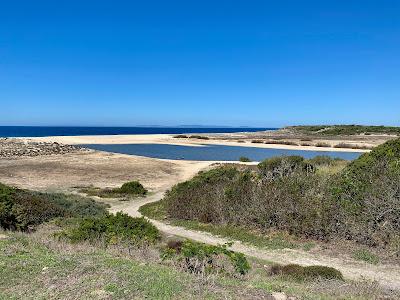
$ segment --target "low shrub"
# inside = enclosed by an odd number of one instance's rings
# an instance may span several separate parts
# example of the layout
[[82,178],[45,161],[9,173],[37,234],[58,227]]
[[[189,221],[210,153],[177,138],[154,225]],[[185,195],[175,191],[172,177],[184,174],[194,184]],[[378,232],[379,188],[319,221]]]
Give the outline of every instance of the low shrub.
[[242,162],[251,162],[251,159],[247,157],[242,156],[242,157],[239,158],[239,161]]
[[262,143],[265,141],[261,140],[252,140],[251,143]]
[[91,186],[91,187],[82,188],[80,191],[88,195],[93,196],[97,196],[103,198],[117,198],[125,196],[145,196],[149,191],[145,188],[144,188],[142,184],[137,181],[132,181],[123,184],[120,188],[99,188]]
[[261,174],[263,174],[266,178],[271,179],[288,176],[296,172],[301,172],[314,173],[314,166],[311,164],[306,162],[302,156],[278,156],[280,157],[275,157],[267,159],[263,161],[258,164],[258,168]]
[[162,253],[162,260],[175,259],[180,262],[182,267],[187,271],[192,273],[199,274],[218,272],[229,272],[222,259],[221,256],[226,257],[229,261],[235,272],[241,275],[245,275],[250,270],[250,266],[244,254],[232,251],[227,248],[232,244],[227,244],[215,246],[196,242],[188,240],[185,241],[169,242],[167,246]]
[[265,144],[273,144],[288,145],[298,146],[298,144],[296,142],[290,141],[275,140],[265,141]]
[[189,136],[180,134],[178,135],[174,135],[173,138],[189,138],[187,137]]
[[307,143],[303,142],[299,144],[302,146],[311,146],[311,143]]
[[205,136],[197,135],[193,135],[189,136],[189,138],[196,139],[209,140],[209,137]]
[[118,192],[119,192],[123,194],[143,195],[146,195],[148,191],[144,188],[142,184],[137,181],[133,181],[125,183],[119,188]]
[[123,242],[127,242],[131,244],[155,243],[160,238],[160,234],[157,228],[144,218],[135,218],[123,213],[119,212],[115,214],[108,214],[102,217],[93,218],[93,217],[85,218],[79,221],[78,225],[62,232],[59,236],[67,239],[74,243],[78,242],[87,241],[91,243],[95,243],[102,240],[106,245],[111,244],[115,244]]
[[312,158],[307,161],[312,164],[317,166],[326,165],[332,165],[335,160],[331,157],[326,155],[319,155]]
[[350,148],[350,149],[354,147],[356,145],[345,143],[339,143],[335,145],[334,144],[334,148]]
[[59,194],[51,194],[35,192],[13,188],[0,184],[0,226],[6,229],[26,231],[24,230],[32,229],[37,225],[58,217],[77,217],[91,215],[101,215],[106,213],[106,206],[100,203],[76,196]]
[[329,144],[325,142],[318,142],[314,145],[317,147],[331,147],[330,144]]
[[304,280],[315,279],[319,278],[331,280],[332,279],[340,280],[344,280],[342,273],[336,269],[331,267],[321,266],[318,265],[314,266],[308,266],[304,267],[296,264],[291,264],[287,265],[273,265],[270,270],[270,275],[279,275],[288,276],[293,278],[297,280]]

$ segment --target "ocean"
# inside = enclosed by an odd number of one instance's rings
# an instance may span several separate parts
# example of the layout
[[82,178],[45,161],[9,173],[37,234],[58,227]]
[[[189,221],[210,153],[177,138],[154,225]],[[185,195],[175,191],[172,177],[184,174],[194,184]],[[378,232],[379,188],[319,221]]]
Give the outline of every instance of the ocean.
[[56,136],[96,135],[111,135],[134,134],[174,134],[197,133],[223,133],[246,132],[252,132],[268,130],[275,130],[278,128],[258,128],[240,127],[236,128],[230,127],[223,128],[211,127],[210,128],[204,127],[192,127],[194,128],[186,127],[82,127],[32,126],[0,126],[0,137],[33,137]]

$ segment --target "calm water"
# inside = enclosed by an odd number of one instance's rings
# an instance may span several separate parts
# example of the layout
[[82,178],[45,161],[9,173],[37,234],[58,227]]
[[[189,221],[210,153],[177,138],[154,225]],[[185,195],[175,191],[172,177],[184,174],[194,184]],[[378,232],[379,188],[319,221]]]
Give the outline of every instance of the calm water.
[[352,160],[358,157],[361,153],[351,152],[339,152],[331,151],[327,152],[317,151],[290,150],[261,148],[237,146],[213,145],[209,145],[202,147],[161,144],[91,144],[82,146],[93,149],[110,152],[143,156],[155,158],[168,159],[179,159],[205,161],[237,161],[241,156],[245,156],[254,161],[260,161],[269,157],[285,155],[300,155],[306,158],[311,158],[318,155],[325,155],[342,158],[348,160]]
[[223,133],[244,132],[242,131],[251,132],[269,130],[276,130],[276,128],[249,128],[245,127],[237,128],[209,128],[169,127],[52,127],[30,126],[0,126],[0,137],[31,137],[54,136],[65,136],[88,135],[107,135],[130,134],[172,134],[195,133]]

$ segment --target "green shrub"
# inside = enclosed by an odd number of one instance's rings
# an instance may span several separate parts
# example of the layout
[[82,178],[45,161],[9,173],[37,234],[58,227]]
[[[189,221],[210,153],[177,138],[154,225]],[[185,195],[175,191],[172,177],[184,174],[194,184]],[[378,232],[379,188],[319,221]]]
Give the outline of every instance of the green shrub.
[[95,218],[91,217],[82,219],[77,226],[67,230],[60,235],[67,238],[72,242],[76,242],[87,241],[93,243],[100,240],[105,242],[105,244],[116,244],[122,242],[127,242],[135,244],[148,243],[155,243],[160,238],[160,234],[157,228],[144,218],[135,218],[123,213],[119,212],[114,215],[110,214],[100,217]]
[[314,166],[311,164],[306,162],[302,156],[280,156],[278,157],[274,157],[267,159],[263,161],[258,164],[258,168],[263,175],[268,178],[271,179],[289,176],[296,172],[301,172],[305,171],[307,173],[314,173]]
[[320,155],[313,157],[314,158],[308,160],[308,162],[316,166],[323,166],[328,165],[328,166],[333,164],[337,161],[343,161],[343,159],[337,158],[333,158],[329,156],[325,155]]
[[242,157],[239,158],[239,161],[242,162],[251,162],[251,159],[247,157],[242,156]]
[[[371,246],[389,246],[396,242],[400,228],[400,196],[398,189],[400,178],[400,139],[396,139],[385,143],[375,148],[370,153],[365,153],[355,160],[350,163],[343,171],[332,180],[330,191],[332,201],[337,207],[335,232],[340,235]],[[400,253],[400,249],[396,250]]]
[[287,265],[273,265],[270,270],[271,275],[279,275],[288,276],[294,278],[298,280],[305,280],[321,278],[331,280],[329,279],[344,280],[341,272],[336,269],[331,267],[321,266],[315,265],[317,266],[308,266],[304,267],[296,264],[291,264]]
[[92,200],[85,199],[77,196],[58,194],[52,194],[35,192],[13,188],[0,184],[0,226],[6,229],[17,230],[26,230],[57,217],[68,217],[105,214],[106,206],[103,204],[97,203]]
[[133,181],[125,183],[117,190],[120,193],[126,194],[141,195],[146,195],[148,191],[144,188],[142,184],[141,184],[137,181]]
[[223,255],[228,258],[236,273],[244,275],[250,270],[250,266],[244,254],[232,251],[227,248],[232,244],[227,244],[215,246],[188,240],[183,241],[185,242],[173,243],[169,243],[163,252],[162,255],[163,260],[176,258],[182,262],[183,260],[183,266],[188,272],[199,274],[206,272],[214,272],[223,270],[224,266],[219,261],[219,256]]

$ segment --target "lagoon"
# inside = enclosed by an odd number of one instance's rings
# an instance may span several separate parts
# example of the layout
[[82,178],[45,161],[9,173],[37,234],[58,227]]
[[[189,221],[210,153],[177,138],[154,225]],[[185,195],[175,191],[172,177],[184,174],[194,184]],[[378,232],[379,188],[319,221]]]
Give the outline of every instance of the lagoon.
[[242,156],[248,157],[253,161],[260,161],[274,156],[291,155],[299,155],[305,158],[312,158],[318,155],[326,155],[335,158],[341,158],[347,160],[354,160],[362,154],[358,152],[319,151],[298,150],[276,149],[239,146],[213,145],[189,146],[166,144],[86,144],[80,146],[96,150],[125,154],[142,156],[162,159],[208,161],[236,161]]

